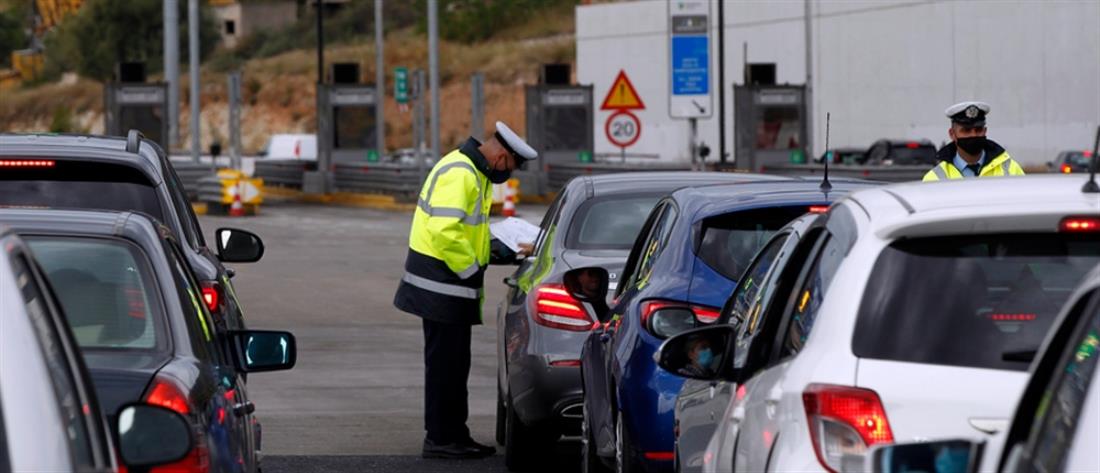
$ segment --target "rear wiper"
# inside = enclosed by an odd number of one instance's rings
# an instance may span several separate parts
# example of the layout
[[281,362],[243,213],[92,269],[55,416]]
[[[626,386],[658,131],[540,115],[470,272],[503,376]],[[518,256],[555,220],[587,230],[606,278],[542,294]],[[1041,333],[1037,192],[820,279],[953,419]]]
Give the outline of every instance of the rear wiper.
[[1037,350],[1033,349],[1029,350],[1007,351],[1002,353],[1002,360],[1010,362],[1024,362],[1029,363],[1033,361],[1037,354]]

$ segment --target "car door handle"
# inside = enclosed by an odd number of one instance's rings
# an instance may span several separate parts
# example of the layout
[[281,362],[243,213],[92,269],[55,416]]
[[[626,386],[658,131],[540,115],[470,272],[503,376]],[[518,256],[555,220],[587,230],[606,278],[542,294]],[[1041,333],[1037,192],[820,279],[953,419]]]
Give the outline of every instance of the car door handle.
[[254,403],[250,401],[245,401],[247,402],[235,404],[233,408],[234,413],[238,416],[242,416],[251,414],[255,411],[255,407]]

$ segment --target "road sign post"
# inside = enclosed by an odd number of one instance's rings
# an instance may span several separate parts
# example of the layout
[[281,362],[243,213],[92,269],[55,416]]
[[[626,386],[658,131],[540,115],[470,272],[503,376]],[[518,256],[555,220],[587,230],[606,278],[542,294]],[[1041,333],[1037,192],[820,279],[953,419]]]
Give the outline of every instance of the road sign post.
[[396,67],[394,71],[394,96],[396,103],[404,105],[408,103],[409,99],[408,78],[408,69],[405,67]]

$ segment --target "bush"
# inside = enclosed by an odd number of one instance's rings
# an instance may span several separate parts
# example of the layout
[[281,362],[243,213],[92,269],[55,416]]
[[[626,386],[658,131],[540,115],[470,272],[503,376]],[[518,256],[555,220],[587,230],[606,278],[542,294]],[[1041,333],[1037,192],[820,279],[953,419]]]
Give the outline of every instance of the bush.
[[68,133],[76,131],[73,122],[71,109],[68,107],[60,106],[54,109],[50,125],[49,126],[49,131],[53,133]]

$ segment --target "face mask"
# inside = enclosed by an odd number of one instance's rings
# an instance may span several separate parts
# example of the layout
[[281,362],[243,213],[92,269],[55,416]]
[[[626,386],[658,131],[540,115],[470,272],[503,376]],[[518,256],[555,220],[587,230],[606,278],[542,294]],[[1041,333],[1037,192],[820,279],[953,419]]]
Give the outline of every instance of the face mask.
[[510,177],[511,171],[504,170],[504,171],[492,169],[489,172],[487,176],[490,181],[495,184],[502,184],[506,182]]
[[956,143],[959,148],[965,151],[969,154],[975,155],[980,153],[986,147],[986,137],[982,136],[975,136],[977,137],[957,138]]
[[700,350],[697,355],[697,361],[699,365],[704,367],[708,367],[713,360],[713,355],[710,349],[706,348],[707,349]]

